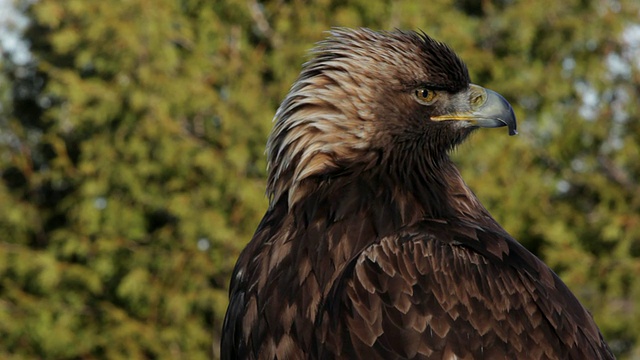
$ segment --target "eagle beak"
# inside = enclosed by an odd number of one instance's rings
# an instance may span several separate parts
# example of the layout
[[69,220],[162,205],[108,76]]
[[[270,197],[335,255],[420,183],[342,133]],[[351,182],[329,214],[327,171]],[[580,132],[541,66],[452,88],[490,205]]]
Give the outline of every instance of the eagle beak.
[[470,122],[471,126],[490,128],[508,126],[509,135],[517,135],[517,127],[515,115],[511,106],[504,97],[494,91],[472,84],[471,84],[468,90],[458,95],[464,97],[458,102],[462,106],[456,106],[457,109],[450,113],[431,117],[432,121],[457,120]]

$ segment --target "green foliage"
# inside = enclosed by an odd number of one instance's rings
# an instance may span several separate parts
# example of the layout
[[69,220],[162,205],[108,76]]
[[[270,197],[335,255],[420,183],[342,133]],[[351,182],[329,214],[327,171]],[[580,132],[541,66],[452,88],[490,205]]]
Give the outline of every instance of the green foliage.
[[640,153],[638,53],[633,53],[623,35],[637,19],[638,5],[630,0],[615,2],[577,1],[345,1],[168,1],[116,0],[107,2],[38,0],[28,11],[33,23],[27,35],[36,63],[17,67],[3,63],[0,87],[4,106],[0,112],[0,334],[0,358],[210,358],[212,344],[215,358],[226,301],[228,278],[240,248],[248,241],[266,208],[264,147],[273,113],[297,75],[306,52],[332,26],[421,29],[454,48],[468,64],[474,82],[503,93],[513,104],[520,122],[520,136],[512,138],[498,130],[481,132],[459,149],[456,158],[468,182],[488,208],[513,235],[553,267],[594,314],[605,335],[621,359],[640,355],[640,283],[634,275],[640,271]]

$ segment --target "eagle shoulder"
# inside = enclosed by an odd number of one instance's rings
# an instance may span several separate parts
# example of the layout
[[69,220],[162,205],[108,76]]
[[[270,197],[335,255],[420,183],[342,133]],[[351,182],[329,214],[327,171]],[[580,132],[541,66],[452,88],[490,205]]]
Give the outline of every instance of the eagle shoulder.
[[385,238],[367,248],[354,260],[334,287],[319,320],[318,333],[320,357],[388,359],[400,358],[459,359],[501,358],[536,359],[614,359],[613,355],[602,338],[592,318],[556,275],[538,259],[505,233],[494,232],[464,224],[455,224],[433,221],[423,221],[417,225]]

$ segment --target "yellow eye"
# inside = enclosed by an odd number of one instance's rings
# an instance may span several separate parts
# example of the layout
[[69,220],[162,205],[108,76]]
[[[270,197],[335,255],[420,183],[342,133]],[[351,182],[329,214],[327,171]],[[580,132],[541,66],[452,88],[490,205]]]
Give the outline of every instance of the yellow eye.
[[423,104],[428,105],[432,104],[436,97],[436,92],[433,91],[425,88],[419,88],[415,90],[414,94],[416,98],[419,102]]

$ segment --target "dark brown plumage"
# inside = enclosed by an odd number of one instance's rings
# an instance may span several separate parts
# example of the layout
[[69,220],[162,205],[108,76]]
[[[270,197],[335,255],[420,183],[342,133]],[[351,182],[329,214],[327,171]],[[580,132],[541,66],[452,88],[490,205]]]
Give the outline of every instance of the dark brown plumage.
[[515,118],[509,104],[498,94],[469,83],[467,68],[451,49],[425,35],[411,32],[377,32],[362,30],[334,30],[330,38],[320,43],[276,114],[275,125],[268,144],[270,206],[254,236],[238,260],[231,283],[230,302],[224,324],[221,353],[223,359],[610,359],[614,358],[593,320],[559,278],[545,265],[505,232],[466,186],[447,153],[476,128],[506,126],[515,134]]

